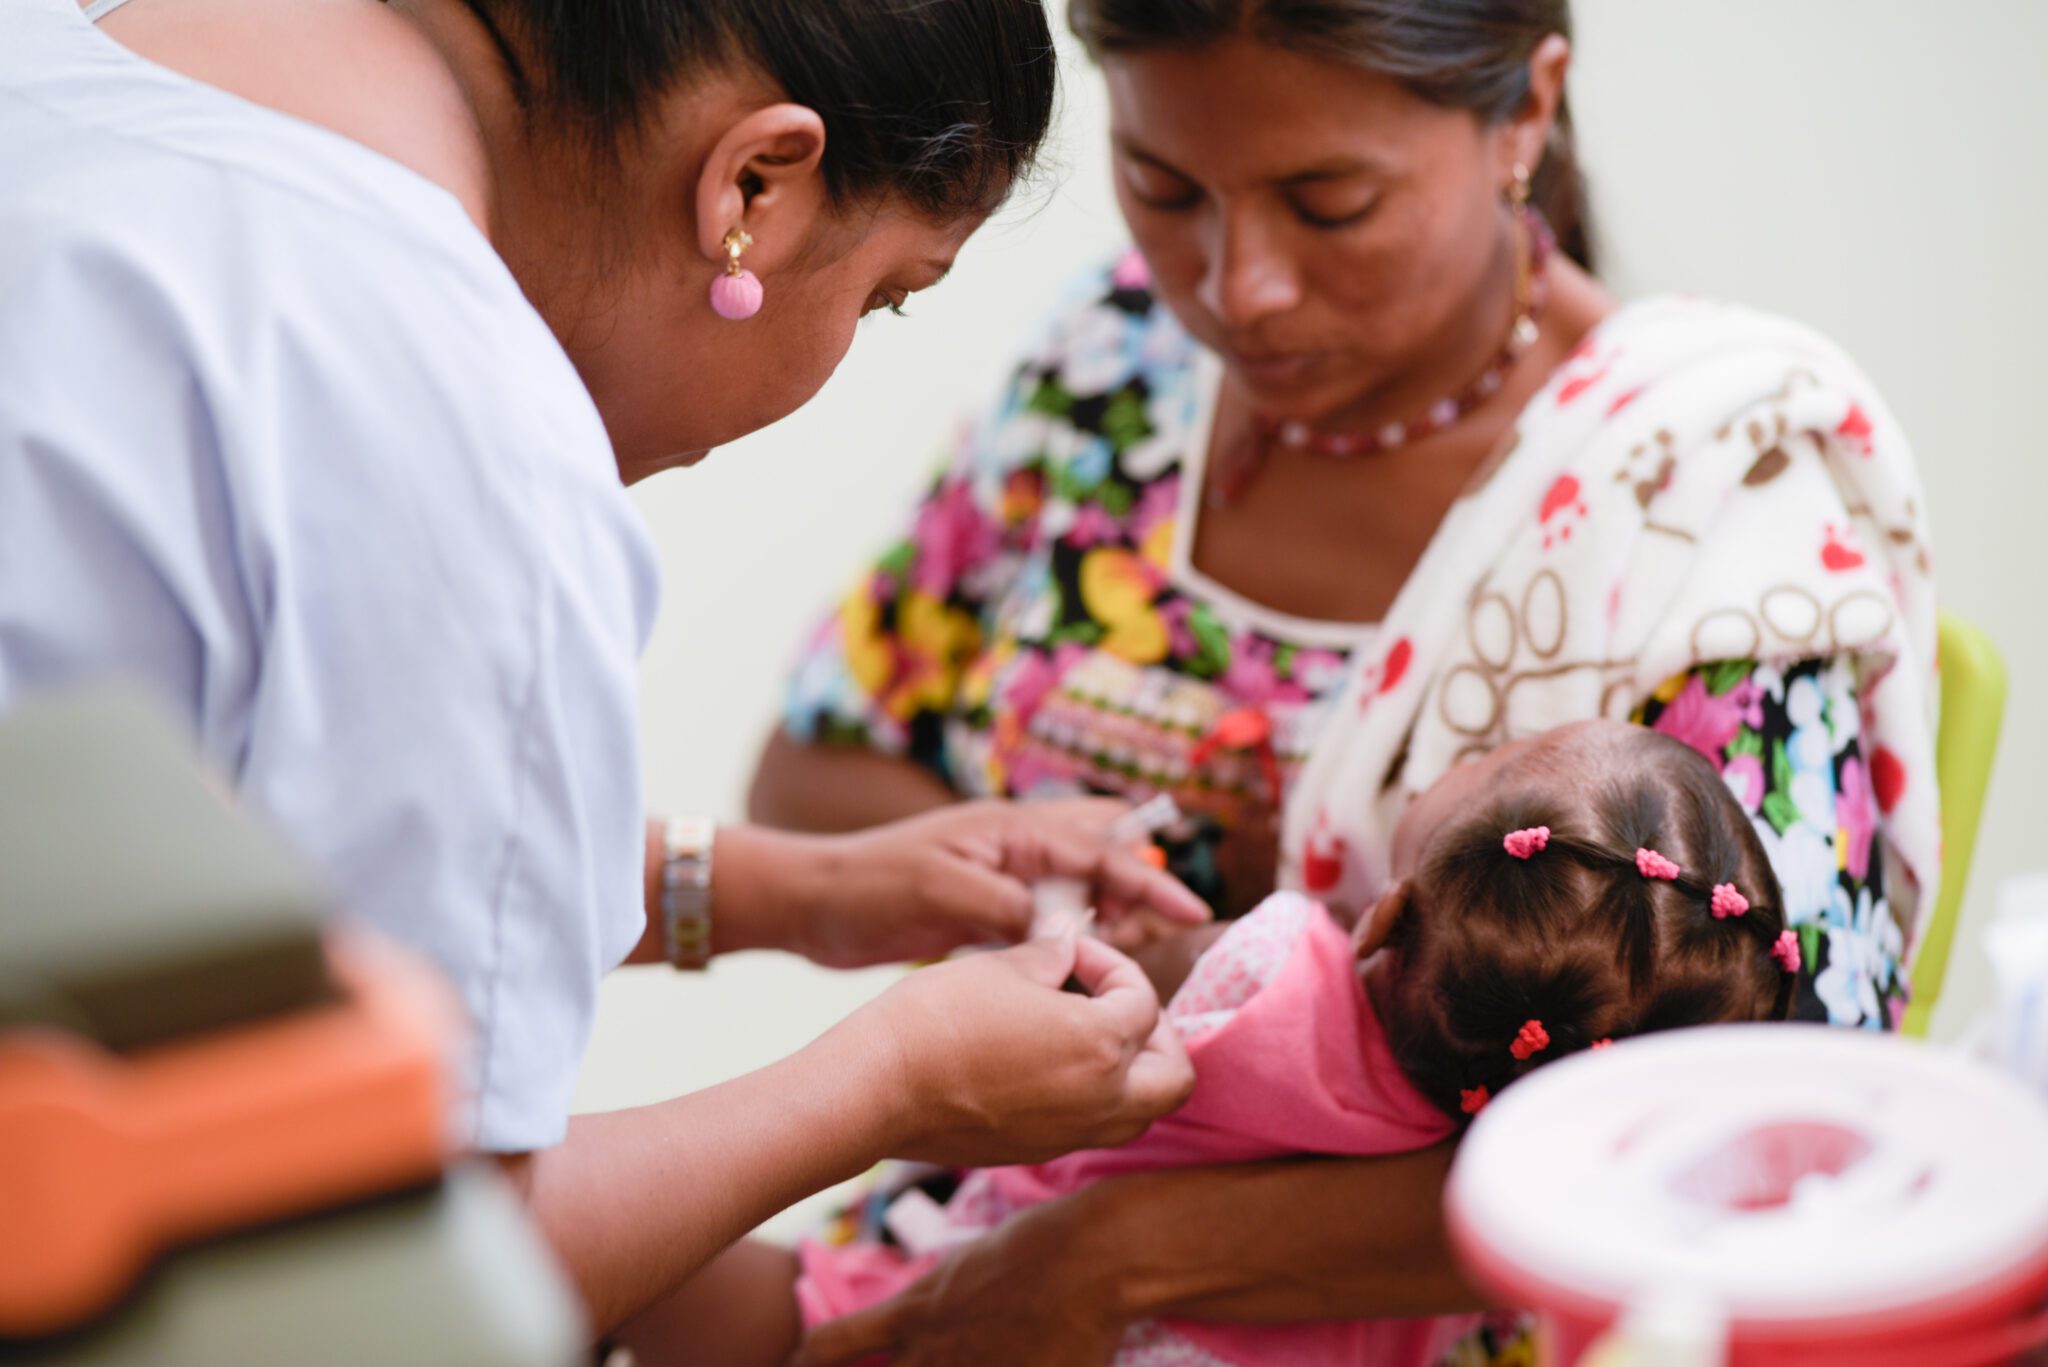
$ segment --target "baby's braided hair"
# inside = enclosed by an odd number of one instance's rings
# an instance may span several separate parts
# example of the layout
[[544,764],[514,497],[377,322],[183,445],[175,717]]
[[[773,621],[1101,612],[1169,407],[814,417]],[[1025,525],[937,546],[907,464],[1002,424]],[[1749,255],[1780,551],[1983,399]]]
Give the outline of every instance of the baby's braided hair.
[[[1623,1036],[1710,1022],[1784,1019],[1793,1004],[1798,959],[1784,922],[1780,891],[1757,833],[1711,764],[1682,742],[1638,728],[1616,728],[1557,742],[1575,752],[1517,766],[1503,796],[1430,842],[1388,945],[1400,958],[1387,1010],[1389,1040],[1406,1075],[1431,1101],[1453,1116],[1473,1114],[1504,1086],[1543,1062]],[[1544,777],[1583,768],[1592,775],[1579,795],[1561,794]]]

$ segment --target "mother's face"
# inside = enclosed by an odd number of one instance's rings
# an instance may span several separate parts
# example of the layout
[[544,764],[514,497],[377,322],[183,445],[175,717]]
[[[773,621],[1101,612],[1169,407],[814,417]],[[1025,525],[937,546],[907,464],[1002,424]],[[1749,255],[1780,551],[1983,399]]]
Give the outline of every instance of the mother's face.
[[1163,297],[1189,332],[1223,358],[1232,379],[1254,408],[1273,417],[1322,418],[1393,380],[1448,331],[1500,261],[1505,242],[1500,196],[1515,164],[1508,141],[1470,112],[1433,106],[1391,80],[1337,62],[1235,37],[1196,49],[1163,48],[1110,56],[1104,62],[1110,97],[1115,182],[1119,203]]

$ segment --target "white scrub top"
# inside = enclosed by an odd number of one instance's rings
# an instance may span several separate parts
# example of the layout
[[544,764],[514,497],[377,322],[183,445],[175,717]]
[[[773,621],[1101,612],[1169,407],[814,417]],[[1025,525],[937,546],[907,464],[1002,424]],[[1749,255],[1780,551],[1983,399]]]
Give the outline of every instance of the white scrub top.
[[635,665],[656,608],[658,565],[620,482],[598,414],[557,342],[454,197],[364,147],[146,63],[92,27],[70,0],[0,0],[0,710],[33,693],[108,675],[142,680],[189,721],[205,755],[328,876],[338,907],[428,951],[455,982],[476,1024],[474,1140],[486,1150],[519,1151],[559,1141],[602,974],[625,956],[644,927]]

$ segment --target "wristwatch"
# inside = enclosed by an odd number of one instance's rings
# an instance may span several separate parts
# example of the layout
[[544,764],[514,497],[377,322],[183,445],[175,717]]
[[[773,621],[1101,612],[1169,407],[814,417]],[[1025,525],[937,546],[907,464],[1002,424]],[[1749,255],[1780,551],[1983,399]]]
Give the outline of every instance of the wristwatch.
[[659,900],[667,959],[676,969],[705,970],[711,958],[711,886],[715,823],[705,818],[683,817],[667,821]]

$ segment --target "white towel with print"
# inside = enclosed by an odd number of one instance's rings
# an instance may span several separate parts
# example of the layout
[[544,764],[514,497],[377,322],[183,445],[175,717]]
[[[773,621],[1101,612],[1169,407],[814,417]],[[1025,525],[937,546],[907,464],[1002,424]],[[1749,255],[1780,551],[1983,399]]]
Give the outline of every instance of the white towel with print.
[[1355,908],[1385,884],[1390,833],[1403,805],[1466,755],[1588,716],[1626,717],[1667,680],[1705,662],[1845,657],[1855,662],[1863,705],[1861,730],[1879,802],[1893,909],[1913,945],[1917,906],[1932,906],[1941,861],[1934,761],[1936,618],[1925,509],[1906,438],[1866,378],[1833,344],[1805,327],[1732,305],[1662,297],[1621,309],[1595,330],[1525,410],[1509,450],[1489,479],[1452,509],[1383,623],[1379,651],[1358,662],[1285,812],[1282,883]]

